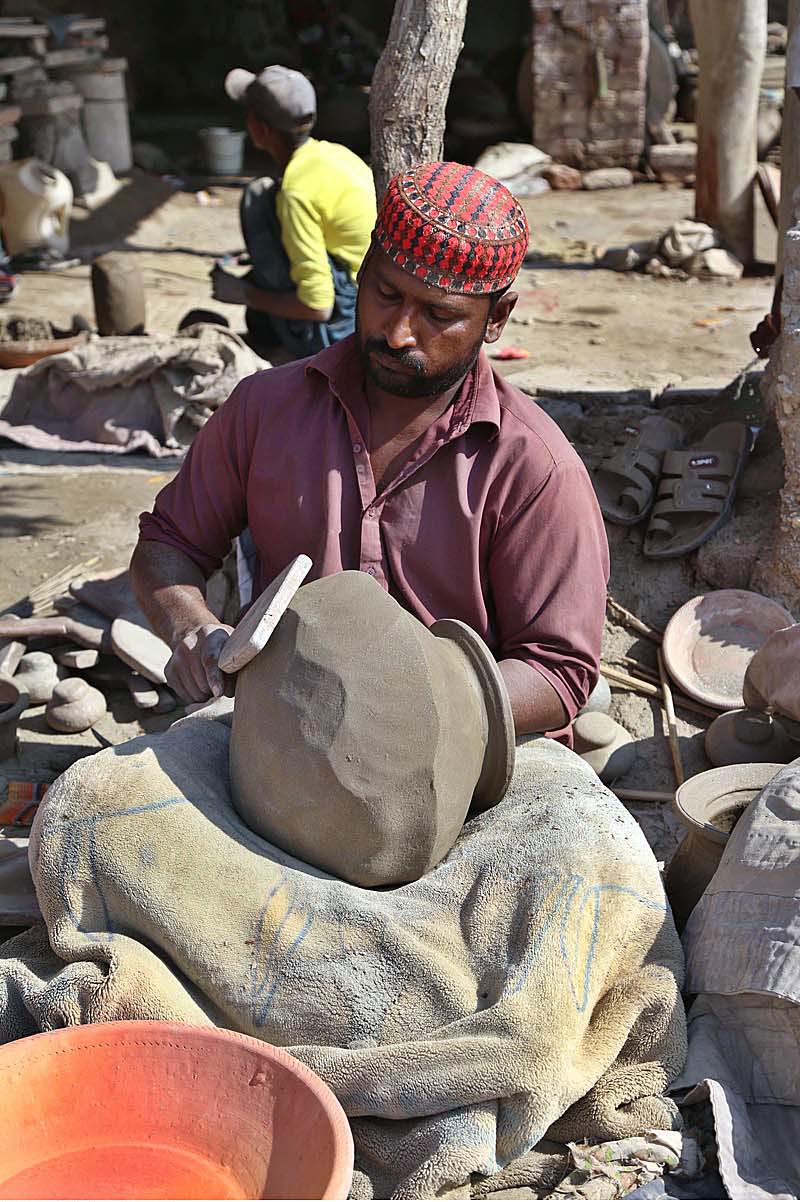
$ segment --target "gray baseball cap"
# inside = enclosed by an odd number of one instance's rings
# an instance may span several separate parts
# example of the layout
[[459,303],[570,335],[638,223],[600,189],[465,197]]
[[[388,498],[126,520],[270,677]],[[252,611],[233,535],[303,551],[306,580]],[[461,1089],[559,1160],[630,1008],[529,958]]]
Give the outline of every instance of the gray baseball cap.
[[232,99],[245,105],[267,124],[276,130],[289,131],[314,123],[316,115],[316,96],[313,86],[306,76],[295,70],[279,65],[272,65],[265,68],[257,75],[242,68],[235,68],[228,73],[225,80],[225,90]]

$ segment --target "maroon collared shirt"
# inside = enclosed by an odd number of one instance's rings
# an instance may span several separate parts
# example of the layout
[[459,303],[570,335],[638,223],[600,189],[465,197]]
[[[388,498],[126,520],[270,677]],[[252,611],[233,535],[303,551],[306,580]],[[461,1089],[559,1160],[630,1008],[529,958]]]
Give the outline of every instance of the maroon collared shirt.
[[140,538],[164,542],[184,552],[208,575],[220,565],[236,535],[249,526],[260,563],[255,595],[300,552],[314,560],[310,580],[352,568],[367,572],[426,626],[443,617],[459,618],[479,633],[499,660],[515,657],[535,667],[555,689],[572,719],[597,681],[609,562],[605,531],[591,483],[579,457],[558,427],[530,398],[493,373],[483,353],[451,406],[422,436],[400,474],[378,493],[368,453],[370,421],[361,364],[353,336],[310,358],[245,378],[197,436],[177,477],[159,493],[152,512],[140,516]]

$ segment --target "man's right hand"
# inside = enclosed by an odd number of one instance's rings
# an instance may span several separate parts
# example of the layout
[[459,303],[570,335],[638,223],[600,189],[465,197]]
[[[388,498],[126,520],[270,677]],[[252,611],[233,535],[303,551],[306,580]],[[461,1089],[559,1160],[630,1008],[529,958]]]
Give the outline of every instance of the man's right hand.
[[172,656],[165,668],[166,683],[183,701],[195,703],[206,701],[211,697],[232,696],[234,691],[234,677],[222,672],[218,664],[220,654],[232,631],[233,627],[220,623],[213,623],[199,626],[187,632],[174,647]]

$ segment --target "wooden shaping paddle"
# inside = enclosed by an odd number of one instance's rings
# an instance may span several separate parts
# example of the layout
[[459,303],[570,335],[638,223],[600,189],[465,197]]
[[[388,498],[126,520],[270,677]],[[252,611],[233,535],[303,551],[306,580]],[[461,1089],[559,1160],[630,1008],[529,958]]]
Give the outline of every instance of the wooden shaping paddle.
[[219,659],[219,669],[228,674],[235,674],[248,664],[265,646],[278,623],[312,566],[312,559],[301,553],[284,570],[262,593],[243,617],[224,646]]

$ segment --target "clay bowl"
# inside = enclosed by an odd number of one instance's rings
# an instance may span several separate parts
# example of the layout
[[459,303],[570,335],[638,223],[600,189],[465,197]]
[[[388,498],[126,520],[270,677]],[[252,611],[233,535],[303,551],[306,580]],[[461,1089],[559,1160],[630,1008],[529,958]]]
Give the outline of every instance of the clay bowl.
[[793,624],[793,616],[777,603],[759,594],[743,590],[731,589],[712,592],[694,598],[679,609],[670,620],[664,633],[662,650],[667,668],[675,683],[690,697],[724,711],[744,708],[742,689],[746,671],[752,657],[771,634]]
[[347,1198],[352,1178],[353,1146],[347,1118],[329,1087],[310,1070],[284,1051],[250,1037],[219,1029],[158,1022],[116,1022],[63,1028],[12,1042],[0,1047],[0,1111],[6,1116],[0,1127],[0,1198],[303,1199]]
[[19,718],[27,707],[29,700],[28,694],[22,691],[14,681],[7,677],[0,676],[0,762],[14,756],[16,749],[17,730]]
[[47,339],[38,339],[4,343],[0,343],[0,368],[19,368],[28,366],[46,357],[69,351],[88,341],[89,335],[85,330],[65,338]]
[[677,789],[673,809],[688,832],[672,858],[665,873],[665,886],[678,930],[682,929],[692,911],[710,882],[720,862],[730,833],[747,807],[763,788],[785,765],[780,763],[753,763],[718,767],[692,777]]

